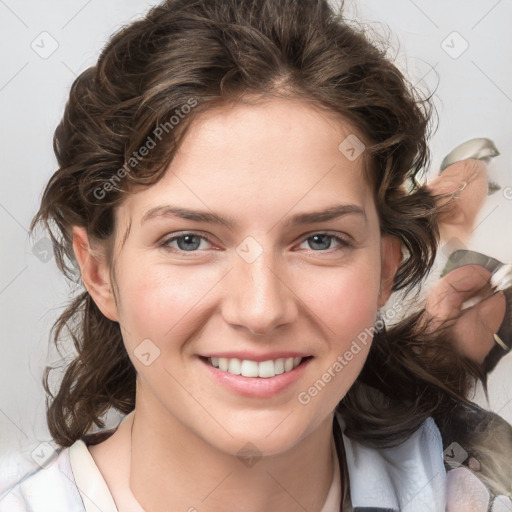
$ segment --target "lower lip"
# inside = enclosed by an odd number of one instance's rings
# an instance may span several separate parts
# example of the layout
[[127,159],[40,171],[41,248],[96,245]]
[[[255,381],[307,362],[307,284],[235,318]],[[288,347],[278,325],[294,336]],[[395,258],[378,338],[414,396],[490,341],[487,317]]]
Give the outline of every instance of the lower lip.
[[271,377],[266,378],[256,377],[246,377],[239,375],[235,375],[219,369],[213,366],[206,360],[199,358],[202,363],[213,378],[222,385],[228,389],[237,393],[242,396],[258,398],[270,398],[278,394],[288,388],[301,377],[312,358],[305,359],[293,370]]

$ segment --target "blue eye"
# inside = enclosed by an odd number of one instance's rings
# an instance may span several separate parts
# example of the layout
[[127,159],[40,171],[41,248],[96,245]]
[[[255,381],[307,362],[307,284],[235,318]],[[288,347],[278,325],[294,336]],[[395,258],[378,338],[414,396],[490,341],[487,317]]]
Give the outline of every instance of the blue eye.
[[[198,252],[202,241],[211,243],[210,239],[206,236],[191,232],[181,234],[165,239],[160,245],[165,249],[174,252],[191,253]],[[332,234],[319,232],[309,236],[301,243],[309,242],[309,249],[315,252],[326,252],[332,250],[332,241],[337,242],[338,247],[333,249],[337,251],[353,246],[350,242],[343,238]],[[175,242],[177,246],[170,245]]]
[[305,239],[303,243],[313,240],[315,241],[309,243],[310,247],[314,248],[315,244],[318,251],[314,249],[314,252],[323,252],[331,249],[331,242],[334,240],[341,246],[334,250],[340,250],[345,247],[349,247],[353,245],[346,240],[338,236],[327,233],[315,233]]
[[175,249],[169,245],[173,242],[177,240],[178,250],[184,252],[194,252],[198,249],[200,244],[203,240],[209,243],[209,239],[203,235],[199,235],[195,233],[184,233],[186,234],[177,235],[170,238],[166,240],[162,243],[162,246],[169,249]]

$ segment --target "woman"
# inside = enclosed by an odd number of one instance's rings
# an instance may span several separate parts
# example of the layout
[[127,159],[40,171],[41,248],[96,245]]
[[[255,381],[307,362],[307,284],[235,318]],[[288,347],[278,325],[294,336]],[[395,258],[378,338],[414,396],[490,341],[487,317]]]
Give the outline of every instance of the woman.
[[[438,237],[436,199],[418,179],[428,162],[429,102],[418,99],[395,66],[359,32],[351,28],[324,1],[173,0],[163,3],[113,37],[94,66],[77,77],[54,141],[59,168],[46,187],[33,227],[42,222],[51,232],[57,261],[68,277],[79,275],[85,289],[56,323],[55,340],[70,332],[78,350],[48,408],[48,424],[54,440],[64,448],[46,469],[29,476],[6,496],[0,510],[144,510],[251,511],[444,510],[449,496],[446,471],[469,460],[455,445],[460,411],[482,413],[465,399],[471,377],[479,368],[459,356],[442,330],[426,331],[421,310],[387,331],[378,314],[393,290],[413,290],[433,265]],[[510,469],[483,464],[478,473],[492,496],[510,494]],[[118,428],[92,435],[90,430],[111,407],[127,415]],[[466,436],[461,448],[474,458],[483,452],[482,440]],[[494,431],[510,442],[510,429],[500,423],[486,431],[492,448]],[[451,450],[445,464],[444,448]]]

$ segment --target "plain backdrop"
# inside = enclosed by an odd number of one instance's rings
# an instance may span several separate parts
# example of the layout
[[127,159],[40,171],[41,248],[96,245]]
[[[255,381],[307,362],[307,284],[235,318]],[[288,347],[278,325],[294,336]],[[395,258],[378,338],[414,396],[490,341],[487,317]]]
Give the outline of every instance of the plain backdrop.
[[[41,382],[44,366],[57,362],[57,354],[49,348],[49,329],[70,296],[70,287],[59,273],[44,236],[29,241],[27,230],[38,204],[44,186],[57,167],[51,144],[53,132],[60,119],[71,83],[79,73],[94,63],[109,35],[156,3],[148,0],[0,0],[0,49],[2,66],[0,71],[1,145],[0,229],[2,235],[0,277],[1,350],[0,369],[0,462],[4,486],[36,466],[34,451],[42,449],[48,451],[54,447],[45,422],[45,397]],[[346,15],[380,33],[389,35],[395,61],[412,82],[423,90],[435,91],[435,103],[439,116],[439,126],[431,142],[433,159],[430,174],[435,174],[443,157],[458,143],[474,137],[487,137],[493,140],[501,153],[489,166],[490,178],[502,188],[488,197],[469,247],[504,261],[512,262],[512,126],[512,34],[510,27],[512,4],[511,0],[352,0],[346,2]],[[478,389],[475,399],[482,406],[495,411],[512,423],[512,358],[511,354],[502,360],[490,379],[490,403],[486,403]],[[114,425],[120,418],[114,414],[107,419]]]

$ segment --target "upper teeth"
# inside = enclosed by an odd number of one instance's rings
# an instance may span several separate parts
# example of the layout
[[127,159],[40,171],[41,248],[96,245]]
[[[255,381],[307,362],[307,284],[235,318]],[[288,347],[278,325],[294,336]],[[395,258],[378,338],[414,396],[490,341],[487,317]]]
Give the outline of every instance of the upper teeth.
[[235,358],[212,357],[207,359],[213,366],[235,375],[241,375],[247,377],[260,377],[267,378],[287,372],[295,368],[300,364],[302,357],[279,358],[279,359],[260,362],[249,360],[242,360]]

